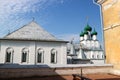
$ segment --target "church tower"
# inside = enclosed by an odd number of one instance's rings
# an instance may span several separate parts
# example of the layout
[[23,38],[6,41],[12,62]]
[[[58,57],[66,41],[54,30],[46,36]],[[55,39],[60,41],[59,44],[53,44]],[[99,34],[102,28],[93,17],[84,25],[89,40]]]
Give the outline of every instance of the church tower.
[[84,29],[84,33],[85,37],[84,35],[85,40],[89,39],[90,41],[91,37],[91,34],[92,28],[87,24],[85,28]]
[[94,41],[97,40],[97,32],[95,30],[94,28],[94,30],[91,35],[91,36]]

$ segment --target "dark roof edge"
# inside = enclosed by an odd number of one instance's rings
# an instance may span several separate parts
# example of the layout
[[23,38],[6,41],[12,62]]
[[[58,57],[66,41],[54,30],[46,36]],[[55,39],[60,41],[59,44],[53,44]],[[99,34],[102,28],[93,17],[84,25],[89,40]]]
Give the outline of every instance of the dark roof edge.
[[64,43],[68,43],[70,41],[58,40],[41,40],[29,39],[19,39],[7,38],[0,38],[0,40],[9,40],[13,41],[11,40],[16,41],[14,40],[19,41],[34,41],[47,42],[57,42]]

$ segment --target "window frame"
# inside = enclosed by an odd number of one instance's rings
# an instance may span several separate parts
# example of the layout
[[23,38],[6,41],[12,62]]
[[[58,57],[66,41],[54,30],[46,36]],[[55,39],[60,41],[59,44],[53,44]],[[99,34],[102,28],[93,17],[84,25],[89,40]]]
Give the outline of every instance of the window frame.
[[[57,64],[57,50],[53,49],[52,49],[50,54],[51,58],[50,56],[50,62],[53,64]],[[54,54],[54,57],[52,59],[52,55]],[[55,60],[52,60],[53,59]]]
[[[12,47],[8,47],[6,50],[5,59],[5,63],[13,63],[13,57],[14,49]],[[9,60],[8,58],[8,54],[10,54]]]
[[[28,58],[29,53],[29,49],[27,48],[23,48],[21,54],[21,63],[28,63],[29,57]],[[25,60],[24,62],[24,58],[23,53],[25,56]]]
[[[44,62],[44,50],[40,48],[37,50],[36,60],[37,64],[45,63]],[[40,56],[37,55],[41,54],[40,58],[41,57],[40,60],[41,59],[39,63],[38,59],[40,59],[38,57]]]

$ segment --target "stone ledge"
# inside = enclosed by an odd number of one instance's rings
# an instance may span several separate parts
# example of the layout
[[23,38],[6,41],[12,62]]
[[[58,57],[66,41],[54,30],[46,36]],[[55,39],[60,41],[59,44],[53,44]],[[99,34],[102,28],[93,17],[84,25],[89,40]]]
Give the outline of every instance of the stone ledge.
[[64,66],[60,65],[62,66],[56,66],[55,68],[55,65],[51,67],[36,67],[32,68],[34,67],[29,68],[31,67],[27,68],[2,68],[4,67],[0,68],[0,78],[16,78],[23,77],[38,76],[46,76],[61,75],[68,75],[77,74],[81,74],[82,71],[82,74],[89,74],[104,73],[110,73],[110,70],[113,69],[113,66],[109,64],[105,64],[103,65],[85,65],[87,66],[83,65],[68,65]]

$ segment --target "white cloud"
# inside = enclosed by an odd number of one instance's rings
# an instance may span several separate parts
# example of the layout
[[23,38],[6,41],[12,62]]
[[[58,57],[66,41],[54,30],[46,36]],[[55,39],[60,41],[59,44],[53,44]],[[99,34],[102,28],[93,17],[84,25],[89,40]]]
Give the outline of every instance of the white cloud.
[[30,11],[35,12],[41,9],[46,7],[47,6],[53,4],[51,3],[59,2],[60,3],[64,1],[65,0],[0,0],[0,14],[4,14],[2,15],[6,14],[21,13],[28,12],[32,12]]
[[[47,8],[48,6],[53,5],[57,3],[58,3],[62,4],[64,0],[0,0],[0,28],[5,28],[1,30],[0,31],[0,32],[4,32],[2,31],[6,32],[8,29],[7,30],[8,26],[11,28],[16,28],[16,25],[21,24],[21,22],[25,22],[24,23],[28,20],[26,20],[26,15],[24,14],[31,13],[29,14],[34,13],[40,11],[43,9]],[[3,33],[0,33],[0,37],[2,34]]]
[[13,15],[19,13],[20,13],[35,12],[41,10],[41,9],[46,7],[54,2],[58,1],[56,0],[0,0],[0,14],[1,16],[0,17],[2,17],[6,18],[11,15]]
[[79,40],[79,34],[78,33],[74,34],[69,33],[71,34],[66,34],[56,35],[57,38],[69,41],[73,40],[74,42],[78,42]]

